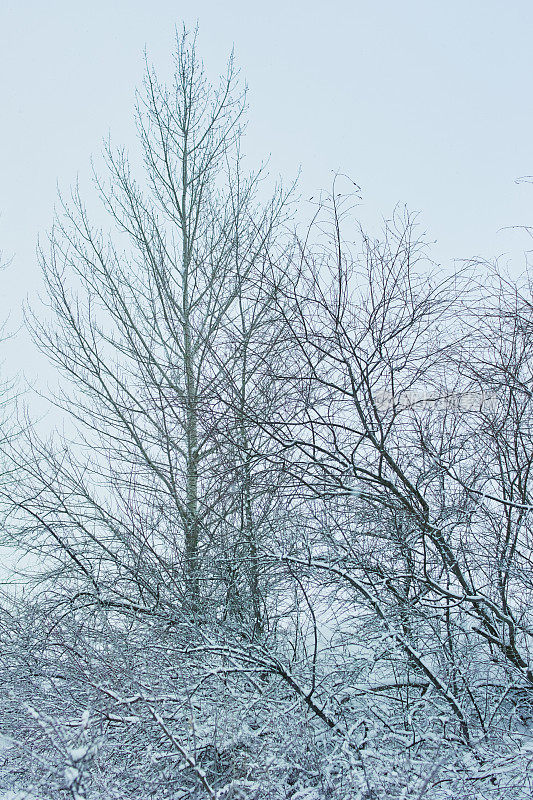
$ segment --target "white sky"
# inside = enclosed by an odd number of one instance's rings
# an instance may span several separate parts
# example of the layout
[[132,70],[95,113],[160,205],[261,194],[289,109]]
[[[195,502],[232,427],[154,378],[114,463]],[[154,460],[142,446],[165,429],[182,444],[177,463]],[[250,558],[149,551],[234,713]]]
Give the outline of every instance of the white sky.
[[[135,147],[132,114],[135,88],[142,80],[144,46],[163,75],[169,69],[175,24],[200,22],[199,52],[215,80],[233,44],[243,74],[249,84],[250,122],[245,149],[253,163],[270,154],[271,173],[291,178],[302,167],[301,191],[305,198],[331,185],[333,170],[345,171],[363,188],[365,204],[361,212],[372,224],[399,202],[421,213],[421,223],[436,242],[434,256],[445,263],[454,258],[503,256],[519,272],[530,240],[518,230],[500,230],[506,226],[533,224],[533,186],[515,180],[533,172],[533,2],[529,0],[339,0],[270,2],[198,0],[195,4],[162,0],[92,0],[91,4],[64,0],[0,0],[0,249],[12,265],[1,275],[0,320],[10,314],[10,329],[17,328],[23,299],[39,290],[40,276],[35,256],[36,236],[45,234],[51,222],[58,184],[67,190],[78,174],[83,185],[89,174],[91,155],[100,153],[102,139],[110,132],[115,143]],[[3,347],[4,374],[11,375],[22,368],[30,379],[45,368],[22,332]]]

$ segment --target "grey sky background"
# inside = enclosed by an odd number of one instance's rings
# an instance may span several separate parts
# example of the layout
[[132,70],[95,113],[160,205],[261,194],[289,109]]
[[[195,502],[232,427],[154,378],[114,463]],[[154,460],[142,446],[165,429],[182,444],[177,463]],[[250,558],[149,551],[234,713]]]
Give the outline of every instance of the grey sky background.
[[[135,87],[142,83],[144,46],[161,75],[169,74],[175,25],[200,23],[199,48],[209,75],[216,79],[233,44],[238,64],[249,86],[250,120],[245,148],[252,164],[270,155],[270,172],[291,179],[302,168],[300,187],[304,199],[330,187],[334,170],[346,172],[363,188],[362,218],[373,226],[399,202],[420,213],[421,226],[435,242],[433,256],[441,262],[474,257],[501,258],[515,274],[523,269],[530,239],[514,226],[533,224],[533,186],[516,180],[533,172],[533,3],[529,0],[413,0],[302,2],[199,1],[193,4],[166,0],[76,3],[71,0],[0,0],[0,249],[11,264],[1,275],[0,319],[8,317],[11,331],[19,326],[21,304],[40,290],[40,276],[35,250],[38,235],[44,236],[51,223],[58,185],[67,191],[78,175],[82,186],[90,177],[90,157],[100,152],[102,139],[110,133],[115,144],[135,148],[133,113]],[[11,377],[22,369],[30,380],[48,373],[23,331],[2,346],[3,373]]]

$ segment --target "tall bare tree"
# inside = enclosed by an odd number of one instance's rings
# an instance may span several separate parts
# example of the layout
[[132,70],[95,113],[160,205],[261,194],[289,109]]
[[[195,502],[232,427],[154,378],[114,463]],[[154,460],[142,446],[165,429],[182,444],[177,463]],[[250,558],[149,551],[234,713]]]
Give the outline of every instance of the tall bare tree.
[[[285,197],[279,189],[263,204],[259,199],[262,171],[245,176],[240,151],[245,99],[231,58],[218,88],[209,84],[196,54],[196,39],[185,32],[178,38],[173,84],[163,85],[149,66],[136,111],[144,168],[144,182],[136,179],[125,152],[106,146],[107,178],[96,177],[96,185],[114,232],[108,235],[92,225],[78,189],[64,202],[42,262],[53,320],[48,326],[34,315],[32,326],[40,346],[78,389],[58,400],[80,424],[90,451],[84,468],[76,467],[72,450],[60,459],[42,444],[34,443],[35,480],[47,486],[37,504],[27,498],[23,507],[68,555],[67,561],[93,585],[98,585],[102,560],[149,592],[153,605],[170,585],[196,614],[201,596],[202,560],[230,512],[229,477],[219,465],[223,440],[219,431],[221,385],[227,372],[223,358],[232,321],[240,315],[241,298],[253,288],[282,219]],[[115,593],[122,579],[107,584]],[[102,487],[99,499],[95,499],[94,485]]]

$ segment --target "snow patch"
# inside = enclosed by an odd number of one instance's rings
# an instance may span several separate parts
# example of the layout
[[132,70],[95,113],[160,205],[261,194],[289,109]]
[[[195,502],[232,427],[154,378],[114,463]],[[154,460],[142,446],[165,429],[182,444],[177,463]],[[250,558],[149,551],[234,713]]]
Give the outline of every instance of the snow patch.
[[[9,749],[14,747],[14,740],[9,737],[5,735],[0,733],[0,751]],[[0,800],[4,800],[1,796]]]
[[10,790],[0,795],[0,800],[39,800],[36,795],[23,790],[13,791]]

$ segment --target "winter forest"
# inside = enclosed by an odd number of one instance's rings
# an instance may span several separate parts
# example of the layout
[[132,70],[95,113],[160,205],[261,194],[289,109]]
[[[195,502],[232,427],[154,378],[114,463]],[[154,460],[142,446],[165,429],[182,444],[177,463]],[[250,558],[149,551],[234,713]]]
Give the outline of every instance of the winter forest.
[[296,179],[279,180],[244,156],[248,110],[245,80],[232,56],[220,79],[203,67],[201,34],[177,28],[171,81],[161,79],[148,58],[136,108],[137,153],[106,139],[104,167],[94,171],[95,204],[77,182],[59,196],[54,224],[37,248],[45,287],[40,303],[26,307],[26,326],[58,383],[45,400],[54,407],[56,426],[33,417],[16,387],[5,381],[2,396],[0,504],[2,559],[9,575],[0,586],[0,797],[4,800],[160,800],[529,800],[533,795],[533,277],[522,269],[511,274],[496,263],[473,260],[438,266],[417,217],[398,205],[376,234],[357,220],[361,191],[355,179],[340,172],[304,207]]

